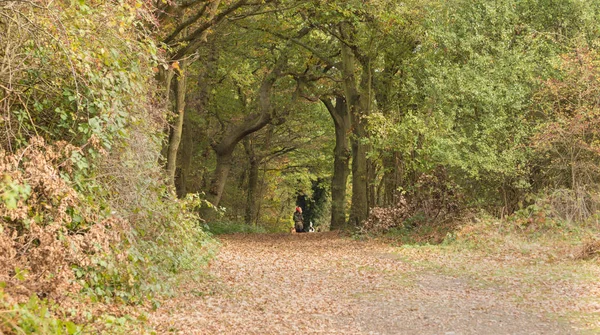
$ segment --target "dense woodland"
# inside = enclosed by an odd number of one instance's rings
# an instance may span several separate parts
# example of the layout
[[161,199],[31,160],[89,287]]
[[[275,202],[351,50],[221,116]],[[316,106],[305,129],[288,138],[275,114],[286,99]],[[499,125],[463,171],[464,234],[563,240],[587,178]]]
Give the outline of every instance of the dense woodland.
[[144,321],[125,322],[98,304],[148,305],[173,289],[178,274],[199,274],[218,247],[211,235],[220,231],[290,232],[294,207],[304,208],[304,219],[321,231],[341,230],[356,234],[428,232],[440,230],[430,242],[442,242],[461,221],[498,218],[522,229],[559,229],[565,226],[599,229],[600,187],[600,2],[588,0],[369,0],[72,0],[0,1],[0,310],[0,334],[114,332]]

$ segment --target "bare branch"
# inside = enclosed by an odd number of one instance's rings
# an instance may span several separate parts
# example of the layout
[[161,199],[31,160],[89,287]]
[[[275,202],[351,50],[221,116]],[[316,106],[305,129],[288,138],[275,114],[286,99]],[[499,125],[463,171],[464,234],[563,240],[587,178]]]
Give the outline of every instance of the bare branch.
[[210,28],[220,23],[230,14],[248,3],[248,0],[238,0],[238,1],[199,27],[186,37],[178,42],[190,42],[188,45],[179,50],[173,55],[172,59],[178,59],[190,54],[196,51],[204,41],[205,37],[205,32]]
[[205,3],[203,7],[193,16],[181,24],[163,41],[165,44],[169,44],[170,42],[174,40],[177,35],[187,27],[191,25],[200,19],[205,12],[208,7],[208,3]]

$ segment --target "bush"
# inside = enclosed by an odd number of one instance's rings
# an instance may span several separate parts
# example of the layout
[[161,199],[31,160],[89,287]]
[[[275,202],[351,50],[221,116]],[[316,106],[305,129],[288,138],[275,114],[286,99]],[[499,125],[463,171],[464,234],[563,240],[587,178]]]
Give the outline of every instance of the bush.
[[600,87],[598,80],[600,73],[600,54],[596,51],[585,48],[578,48],[562,57],[560,64],[561,77],[547,80],[535,96],[536,106],[535,112],[542,116],[531,142],[531,146],[535,155],[534,159],[536,174],[533,179],[541,196],[536,202],[549,206],[553,216],[571,222],[585,222],[597,215],[600,208],[600,104]]
[[40,138],[33,138],[29,146],[19,150],[14,154],[6,155],[0,152],[0,174],[4,180],[0,184],[3,201],[0,205],[0,217],[2,221],[0,228],[0,282],[8,284],[7,288],[11,293],[29,296],[33,294],[42,297],[58,298],[66,293],[76,291],[78,287],[71,285],[74,278],[71,266],[88,266],[95,256],[105,254],[110,251],[109,245],[119,242],[121,232],[128,229],[126,223],[116,218],[101,218],[87,207],[73,187],[60,176],[72,169],[68,160],[75,148],[60,141],[55,146],[48,145]]
[[74,335],[83,333],[83,327],[72,322],[63,320],[59,318],[54,317],[51,311],[51,306],[34,295],[26,302],[22,303],[9,303],[10,297],[5,294],[0,287],[0,333],[9,335],[12,334],[55,334]]
[[264,227],[260,226],[247,225],[246,223],[224,220],[216,221],[205,224],[207,231],[215,235],[231,234],[240,233],[266,233],[267,231]]
[[534,230],[542,227],[549,228],[554,227],[563,223],[571,225],[578,225],[583,226],[591,224],[598,225],[598,211],[600,204],[597,192],[583,192],[581,189],[576,191],[568,189],[556,189],[549,191],[540,193],[534,197],[532,204],[516,212],[507,219],[519,226],[534,226]]
[[[5,287],[0,298],[2,323],[0,332],[10,332],[70,334],[81,330],[70,322],[91,302],[137,304],[169,291],[175,273],[200,271],[214,249],[213,241],[201,228],[195,210],[198,199],[177,200],[165,184],[159,158],[166,122],[154,76],[158,61],[157,48],[144,31],[151,24],[146,19],[151,13],[142,1],[42,1],[0,1],[0,126],[0,285]],[[95,315],[90,321],[93,334],[123,322],[110,316]],[[73,306],[73,315],[59,315],[62,306]]]
[[445,169],[440,167],[429,174],[422,174],[414,187],[411,191],[400,197],[396,206],[386,208],[376,207],[371,210],[369,217],[364,223],[362,230],[366,232],[375,233],[383,233],[393,228],[397,228],[412,229],[427,225],[433,225],[453,219],[459,215],[463,206],[463,198],[457,185],[448,180]]

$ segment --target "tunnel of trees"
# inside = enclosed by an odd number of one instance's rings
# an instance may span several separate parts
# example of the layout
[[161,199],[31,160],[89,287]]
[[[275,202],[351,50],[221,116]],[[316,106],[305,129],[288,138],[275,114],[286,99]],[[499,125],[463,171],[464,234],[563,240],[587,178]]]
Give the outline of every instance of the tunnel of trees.
[[214,207],[227,209],[223,219],[261,225],[269,230],[285,230],[296,205],[308,206],[314,192],[323,197],[317,183],[326,189],[326,201],[311,220],[325,228],[342,229],[402,221],[411,218],[423,224],[434,224],[467,210],[481,209],[501,218],[540,202],[561,203],[555,215],[583,220],[595,213],[596,151],[595,109],[597,102],[593,71],[597,71],[597,5],[585,2],[469,2],[325,1],[202,2],[174,4],[165,7],[163,45],[168,46],[167,69],[161,70],[172,119],[169,125],[167,170],[180,198],[189,193],[202,193]]
[[207,233],[218,223],[233,223],[268,232],[289,232],[295,206],[302,206],[307,220],[319,229],[358,232],[446,225],[474,213],[501,219],[519,216],[532,223],[549,219],[578,224],[598,222],[600,201],[600,1],[573,0],[108,0],[0,0],[0,303],[4,303],[3,287],[27,288],[6,293],[59,299],[72,289],[89,293],[96,301],[108,298],[135,304],[168,286],[167,274],[195,269],[213,255],[212,239]]

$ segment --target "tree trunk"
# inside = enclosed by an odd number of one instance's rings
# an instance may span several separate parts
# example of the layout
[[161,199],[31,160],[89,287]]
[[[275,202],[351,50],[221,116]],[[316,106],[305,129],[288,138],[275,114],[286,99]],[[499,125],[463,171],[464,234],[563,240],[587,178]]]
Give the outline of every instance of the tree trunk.
[[[165,108],[170,111],[173,108],[171,104],[171,98],[172,84],[174,75],[174,71],[172,69],[166,70],[159,66],[159,72],[157,76],[157,82],[164,83],[165,89],[163,98],[164,100]],[[168,137],[168,141],[164,142],[161,148],[161,156],[160,154],[161,164],[165,163],[161,159],[166,159],[168,155],[169,145],[171,141],[172,131],[170,125],[167,125],[164,130],[166,136]]]
[[[352,155],[352,203],[349,222],[351,225],[358,226],[367,219],[368,213],[368,192],[367,159],[366,155],[367,151],[367,146],[361,140],[366,137],[365,121],[363,117],[369,113],[370,107],[371,71],[368,59],[362,59],[361,64],[363,68],[360,82],[357,86],[355,71],[355,61],[357,56],[348,44],[342,43],[341,52],[342,63],[343,85],[351,119],[353,134],[351,139]],[[347,41],[354,41],[355,37],[354,27],[349,24],[342,24],[340,27],[340,32],[343,38]]]
[[193,94],[188,95],[187,112],[184,117],[184,121],[179,159],[180,172],[176,181],[177,193],[180,198],[184,198],[189,191],[198,192],[199,188],[197,186],[190,190],[190,185],[193,181],[191,177],[194,167],[192,164],[194,157],[194,153],[206,147],[207,134],[205,129],[199,124],[198,120],[205,118],[210,100],[210,89],[216,75],[217,68],[216,64],[218,56],[216,48],[213,41],[209,41],[207,45],[209,52],[207,57],[198,60],[204,65],[199,70],[197,77],[197,86]]
[[[206,42],[210,27],[215,24],[214,19],[221,0],[214,0],[206,8],[206,22],[211,24],[207,25],[204,29],[199,31],[199,35],[183,48],[171,54],[170,61],[173,67],[169,69],[167,73],[160,71],[158,75],[164,77],[166,89],[166,101],[168,108],[170,108],[169,99],[171,82],[173,77],[175,64],[178,64],[178,70],[177,81],[175,89],[176,93],[175,109],[177,117],[174,125],[170,132],[168,147],[166,151],[167,165],[166,163],[167,180],[170,186],[175,187],[175,175],[177,164],[177,155],[182,136],[184,119],[186,89],[185,56],[193,52],[191,46],[193,44],[197,50],[199,45]],[[174,17],[177,24],[175,25],[181,27],[175,35],[181,33],[183,38],[188,36],[188,26],[185,25],[184,11],[181,11]],[[239,5],[245,4],[245,1],[240,1],[239,4],[232,6],[231,10],[239,9]],[[227,11],[221,14],[226,15]]]
[[377,205],[376,188],[377,190],[377,181],[376,183],[379,168],[377,160],[373,159],[367,159],[367,173],[368,205],[369,210]]
[[366,159],[367,148],[365,144],[361,143],[361,140],[364,136],[365,130],[359,115],[354,112],[352,116],[353,124],[352,151],[352,206],[350,216],[350,225],[359,226],[368,216],[368,190],[367,167],[367,157]]
[[233,152],[226,151],[224,152],[220,152],[216,152],[217,163],[216,167],[210,187],[208,194],[208,200],[217,208],[219,204],[225,187],[226,182],[231,166]]
[[177,113],[177,118],[171,134],[167,156],[167,176],[169,185],[175,186],[175,175],[177,159],[177,155],[181,139],[183,127],[185,108],[186,86],[186,78],[184,74],[185,62],[181,60],[180,65],[180,72],[176,79],[176,84],[175,88],[176,92],[176,97],[175,106]]
[[349,162],[351,155],[348,143],[348,135],[350,131],[350,117],[346,103],[343,97],[336,97],[336,103],[334,107],[329,99],[322,99],[330,114],[334,122],[335,130],[336,142],[334,150],[334,169],[331,186],[331,194],[332,198],[331,209],[331,230],[344,229],[346,226],[346,194],[347,180],[349,173]]
[[259,170],[260,162],[254,150],[252,141],[247,137],[244,141],[244,145],[249,163],[248,178],[247,195],[245,213],[245,223],[248,225],[252,225],[256,221],[258,192]]
[[180,172],[178,177],[176,180],[176,188],[178,197],[183,198],[188,194],[188,184],[190,181],[189,177],[191,172],[195,141],[194,136],[194,125],[190,119],[188,113],[185,114],[182,135],[182,141],[179,160],[180,162]]
[[249,116],[239,125],[228,132],[226,136],[222,138],[218,144],[214,144],[213,148],[217,157],[217,166],[215,172],[211,181],[209,190],[207,196],[207,200],[211,202],[214,206],[218,206],[221,199],[223,190],[227,179],[233,152],[237,144],[246,136],[256,131],[261,129],[268,124],[271,118],[270,112],[268,112],[258,115],[254,114]]

